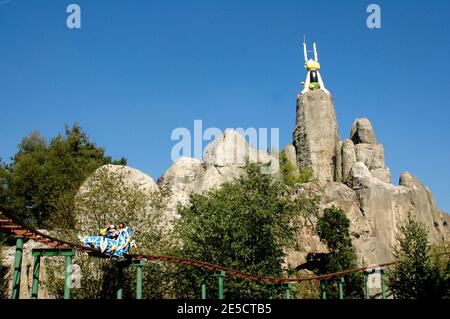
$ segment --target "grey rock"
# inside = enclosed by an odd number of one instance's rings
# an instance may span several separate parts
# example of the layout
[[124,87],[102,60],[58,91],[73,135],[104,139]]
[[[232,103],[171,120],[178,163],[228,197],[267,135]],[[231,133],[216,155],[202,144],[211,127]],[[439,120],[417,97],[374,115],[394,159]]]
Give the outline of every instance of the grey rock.
[[[179,204],[184,205],[188,203],[190,194],[195,193],[201,193],[202,189],[202,180],[205,173],[205,168],[201,161],[197,159],[185,157],[181,157],[166,171],[163,177],[164,185],[170,192],[170,196],[168,205],[169,215],[172,217],[178,217],[177,210],[177,205]],[[209,183],[213,184],[214,180]]]
[[83,184],[80,189],[80,193],[84,191],[84,185],[86,185],[89,179],[95,178],[97,176],[103,171],[110,172],[118,175],[122,177],[124,181],[130,185],[136,186],[140,190],[149,192],[152,191],[157,191],[159,190],[157,185],[151,177],[139,170],[127,166],[107,164],[100,167],[92,174],[88,178]]
[[375,144],[377,143],[375,133],[373,129],[370,121],[366,118],[360,118],[355,120],[352,126],[350,136],[355,145],[360,143]]
[[356,156],[356,160],[364,163],[370,169],[383,168],[385,167],[384,156],[384,147],[380,144],[356,144],[355,147]]
[[235,130],[227,130],[217,139],[208,145],[205,152],[204,162],[210,165],[214,165],[219,167],[228,166],[244,167],[247,162],[254,163],[264,163],[262,164],[272,163],[274,159],[266,150],[256,149],[254,148],[246,141],[244,136]]
[[391,172],[390,174],[390,169],[386,167],[382,168],[378,168],[372,169],[370,171],[373,177],[374,177],[383,182],[388,183],[392,183]]
[[338,182],[342,182],[343,180],[343,165],[342,150],[343,142],[341,141],[339,141],[336,148],[335,167],[335,176],[334,181]]
[[313,90],[298,96],[297,105],[297,110],[296,127],[294,131],[294,143],[297,153],[297,159],[300,169],[305,168],[312,168],[316,178],[321,185],[334,180],[335,174],[336,151],[338,147],[339,138],[338,135],[338,129],[332,96],[321,90]]
[[345,184],[348,180],[350,175],[350,171],[352,167],[357,160],[356,159],[356,155],[355,146],[352,140],[347,139],[342,142],[341,152],[342,164],[342,180]]
[[245,172],[245,166],[247,162],[265,164],[268,166],[263,168],[265,173],[278,174],[279,170],[279,160],[277,154],[270,154],[264,150],[252,148],[241,133],[233,130],[226,130],[221,136],[207,146],[204,161],[196,159],[184,157],[180,158],[168,169],[164,175],[164,184],[170,192],[169,205],[169,217],[178,218],[177,209],[178,204],[184,205],[188,203],[191,194],[196,193],[200,194],[218,187],[227,182],[230,182],[242,176]]
[[291,165],[294,169],[294,174],[298,176],[299,174],[298,165],[296,157],[296,150],[294,146],[295,145],[289,144],[284,148],[284,153],[286,157],[286,159]]

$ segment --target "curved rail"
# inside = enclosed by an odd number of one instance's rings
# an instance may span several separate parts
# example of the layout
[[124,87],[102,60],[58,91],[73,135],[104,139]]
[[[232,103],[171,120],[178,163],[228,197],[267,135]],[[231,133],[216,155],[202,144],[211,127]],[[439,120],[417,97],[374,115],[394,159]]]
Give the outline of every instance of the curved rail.
[[[331,279],[358,272],[364,271],[369,269],[373,269],[373,266],[366,266],[359,268],[324,275],[316,276],[293,278],[279,278],[252,274],[197,260],[172,256],[137,254],[127,254],[127,257],[131,257],[137,259],[144,259],[148,261],[157,261],[174,263],[204,269],[210,271],[225,271],[230,276],[254,281],[270,283],[282,283],[310,281],[316,280]],[[12,233],[17,237],[21,237],[42,243],[52,248],[65,248],[74,249],[81,252],[89,253],[95,252],[103,255],[99,249],[86,247],[55,238],[45,234],[26,225],[16,218],[9,214],[4,213],[0,211],[0,229],[6,230]],[[395,264],[395,261],[377,265],[377,267],[386,267]]]

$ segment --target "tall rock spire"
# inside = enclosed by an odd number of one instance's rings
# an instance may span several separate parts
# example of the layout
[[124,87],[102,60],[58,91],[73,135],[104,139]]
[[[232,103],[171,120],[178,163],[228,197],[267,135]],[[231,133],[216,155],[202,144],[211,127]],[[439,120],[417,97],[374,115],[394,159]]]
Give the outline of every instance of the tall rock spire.
[[293,136],[297,157],[298,164],[300,169],[311,168],[319,184],[325,184],[330,181],[338,180],[336,167],[340,167],[338,155],[341,151],[338,151],[339,145],[338,125],[336,119],[336,115],[334,107],[333,98],[330,94],[322,90],[311,90],[305,93],[299,94],[297,101],[296,120],[296,125]]

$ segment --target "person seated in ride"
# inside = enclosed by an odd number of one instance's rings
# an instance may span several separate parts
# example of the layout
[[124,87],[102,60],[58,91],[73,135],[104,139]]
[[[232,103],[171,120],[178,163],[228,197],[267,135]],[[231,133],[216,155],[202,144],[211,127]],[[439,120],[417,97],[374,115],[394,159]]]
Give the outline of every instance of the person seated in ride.
[[106,227],[101,229],[100,228],[100,232],[99,236],[101,236],[107,238],[111,238],[111,233],[115,232],[115,226],[110,223],[108,223]]
[[116,229],[114,225],[110,225],[109,229],[108,230],[107,237],[105,238],[115,239],[117,238],[116,233],[117,233]]
[[114,235],[115,239],[117,239],[121,233],[121,232],[125,230],[125,228],[126,228],[124,223],[120,222],[122,223],[119,223],[119,229],[113,233],[115,234]]

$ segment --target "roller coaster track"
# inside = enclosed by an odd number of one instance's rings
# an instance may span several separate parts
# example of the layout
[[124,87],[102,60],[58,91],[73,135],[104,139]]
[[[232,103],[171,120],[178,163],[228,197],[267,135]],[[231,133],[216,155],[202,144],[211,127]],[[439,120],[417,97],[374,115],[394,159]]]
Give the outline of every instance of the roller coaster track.
[[[126,256],[139,260],[156,261],[173,263],[181,265],[190,266],[210,271],[224,271],[229,276],[253,281],[278,284],[281,283],[290,283],[319,280],[327,280],[342,277],[349,274],[364,271],[369,269],[373,269],[373,265],[319,276],[315,276],[295,278],[277,278],[273,277],[256,275],[197,260],[171,256],[137,254],[127,254]],[[31,227],[26,225],[16,218],[9,214],[4,213],[0,211],[0,230],[8,231],[17,237],[21,237],[32,240],[36,242],[44,244],[51,248],[73,249],[85,253],[93,253],[102,254],[99,249],[91,248],[61,240],[45,234]],[[388,262],[390,263],[378,264],[377,267],[386,267],[395,264],[395,262]]]

